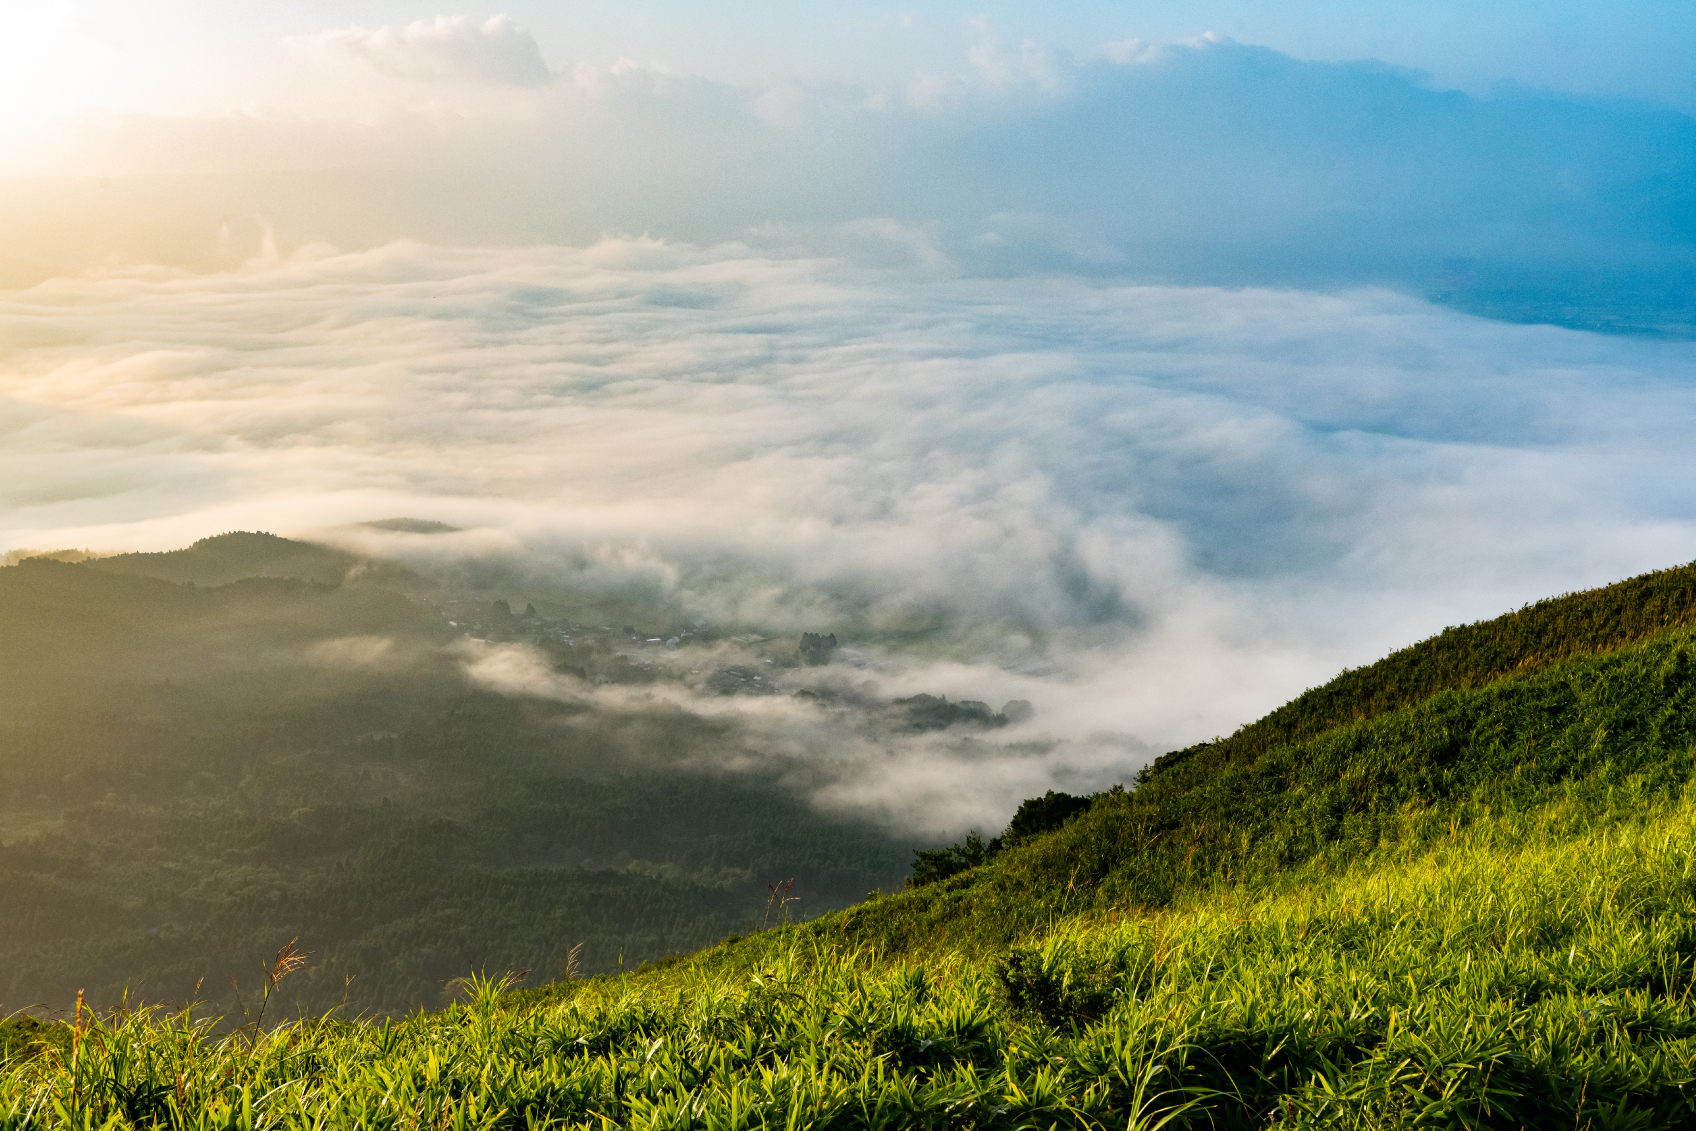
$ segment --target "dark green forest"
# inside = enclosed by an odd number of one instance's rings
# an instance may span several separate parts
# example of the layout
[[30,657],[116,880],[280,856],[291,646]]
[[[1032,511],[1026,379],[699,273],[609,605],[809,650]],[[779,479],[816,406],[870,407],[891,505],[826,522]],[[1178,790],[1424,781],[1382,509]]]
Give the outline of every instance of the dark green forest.
[[[312,962],[286,989],[284,1009],[400,1012],[441,1003],[446,984],[476,969],[529,971],[535,983],[558,978],[573,950],[584,973],[630,967],[761,926],[773,883],[794,880],[787,915],[814,915],[900,883],[912,845],[864,822],[820,816],[776,783],[719,773],[664,770],[616,757],[631,748],[709,745],[727,738],[681,712],[588,725],[565,704],[506,698],[469,686],[446,646],[468,631],[451,601],[399,568],[374,568],[337,551],[257,534],[231,534],[170,554],[134,554],[77,564],[34,558],[0,572],[0,1009],[68,1005],[82,989],[90,1002],[205,1000],[236,1015],[257,988],[260,963],[297,936]],[[654,677],[597,638],[598,629],[546,642],[560,664],[593,668],[598,679]],[[488,600],[468,601],[485,638],[525,639],[538,623]]]

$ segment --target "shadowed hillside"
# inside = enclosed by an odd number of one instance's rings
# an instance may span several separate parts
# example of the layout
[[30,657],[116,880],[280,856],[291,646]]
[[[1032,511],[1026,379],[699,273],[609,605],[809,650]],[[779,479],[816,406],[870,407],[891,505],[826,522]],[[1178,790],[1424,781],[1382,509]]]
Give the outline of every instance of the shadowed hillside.
[[92,559],[86,564],[97,570],[214,586],[252,577],[284,577],[335,585],[341,583],[358,562],[353,556],[328,547],[286,539],[262,532],[232,532],[199,540],[187,549],[152,553],[130,553]]
[[1194,746],[1164,756],[1145,771],[1149,777],[1192,761],[1207,766],[1252,760],[1275,746],[1311,737],[1334,725],[1370,717],[1419,702],[1442,690],[1479,686],[1513,672],[1536,668],[1566,657],[1607,651],[1669,629],[1696,624],[1696,563],[1692,564],[1647,574],[1601,588],[1545,599],[1495,619],[1452,628],[1363,668],[1345,671],[1327,684],[1307,692],[1222,741]]
[[599,719],[566,704],[497,696],[468,682],[459,660],[465,637],[437,608],[381,587],[262,575],[214,585],[220,570],[343,569],[345,555],[264,535],[225,535],[176,554],[131,555],[131,564],[195,579],[191,583],[33,557],[0,572],[0,1016],[26,1004],[139,1000],[180,1002],[196,992],[231,1010],[254,985],[259,962],[295,936],[313,959],[278,1006],[399,1012],[441,1003],[448,982],[484,965],[556,977],[575,948],[578,969],[599,972],[694,948],[759,925],[773,881],[796,879],[793,893],[813,915],[900,879],[905,844],[864,821],[822,816],[777,784],[712,771],[675,772],[624,753],[645,748],[715,750],[725,735],[681,712]]

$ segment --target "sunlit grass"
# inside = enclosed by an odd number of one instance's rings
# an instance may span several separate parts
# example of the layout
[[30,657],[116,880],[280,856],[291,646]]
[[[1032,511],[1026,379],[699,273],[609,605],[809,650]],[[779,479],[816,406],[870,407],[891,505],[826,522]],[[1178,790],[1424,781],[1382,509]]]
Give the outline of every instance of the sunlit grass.
[[470,1001],[438,1013],[371,1025],[326,1021],[221,1035],[202,1019],[147,1010],[89,1018],[6,1066],[0,1079],[0,1127],[671,1127],[1150,1126],[1166,1117],[1224,1126],[1676,1127],[1696,1118],[1696,802],[1686,797],[1591,833],[1574,829],[1560,802],[1526,814],[1475,821],[1438,846],[1331,873],[1316,866],[1271,890],[1223,886],[1155,915],[1108,911],[1066,920],[993,959],[952,953],[892,960],[835,945],[816,926],[773,931],[658,970],[503,996],[498,977],[472,984]]

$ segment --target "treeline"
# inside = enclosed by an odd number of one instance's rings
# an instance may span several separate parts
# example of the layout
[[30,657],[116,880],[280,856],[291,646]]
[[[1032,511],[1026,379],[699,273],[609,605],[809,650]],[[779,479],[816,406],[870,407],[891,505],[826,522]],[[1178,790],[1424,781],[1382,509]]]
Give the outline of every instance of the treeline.
[[104,572],[139,575],[162,580],[216,586],[254,577],[295,579],[339,586],[361,562],[353,555],[324,546],[286,539],[262,532],[231,532],[197,541],[190,547],[176,551],[131,553],[88,559],[87,567]]
[[[906,850],[895,838],[865,823],[824,819],[778,788],[713,776],[534,777],[536,747],[549,748],[510,701],[469,697],[389,737],[249,760],[236,780],[205,779],[189,765],[176,765],[177,800],[119,795],[63,810],[36,832],[9,838],[0,856],[0,1003],[66,1003],[84,988],[92,1002],[111,1003],[122,997],[179,1002],[197,993],[226,1011],[236,1006],[230,974],[248,990],[261,961],[293,937],[312,954],[311,969],[290,983],[286,1006],[320,1012],[346,998],[350,1011],[398,1012],[438,1003],[443,984],[474,969],[531,970],[541,981],[559,976],[566,954],[579,944],[581,969],[597,973],[694,949],[759,925],[772,882],[794,879],[795,911],[810,916],[855,902],[871,889],[900,881]],[[305,721],[314,732],[326,723],[315,711]]]
[[230,791],[168,804],[97,803],[67,811],[54,827],[0,848],[0,1003],[65,1003],[85,988],[91,1001],[110,1004],[128,992],[140,1000],[179,1002],[196,995],[232,1009],[231,974],[248,990],[261,961],[293,937],[312,955],[311,968],[289,985],[286,1006],[320,1012],[347,997],[350,1010],[394,1012],[438,1004],[443,984],[474,969],[531,970],[540,981],[556,978],[574,946],[583,971],[601,972],[691,950],[760,926],[771,883],[794,878],[792,913],[811,915],[849,904],[900,876],[904,851],[884,833],[848,822],[827,822],[779,791],[710,778],[524,779],[508,776],[388,804],[339,804],[333,797],[360,790],[358,771],[341,777],[317,766],[269,801],[264,776]]
[[1050,790],[1042,797],[1024,800],[1003,834],[985,842],[975,829],[960,843],[933,850],[915,850],[912,872],[907,887],[919,887],[938,882],[992,860],[1009,847],[1015,847],[1036,836],[1060,827],[1068,820],[1091,807],[1093,799]]

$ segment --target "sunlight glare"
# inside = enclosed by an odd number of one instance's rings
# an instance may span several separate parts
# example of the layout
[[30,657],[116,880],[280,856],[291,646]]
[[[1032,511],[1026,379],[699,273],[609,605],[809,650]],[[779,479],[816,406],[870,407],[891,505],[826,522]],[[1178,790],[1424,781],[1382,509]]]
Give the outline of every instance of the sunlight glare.
[[[135,112],[161,91],[158,79],[145,77],[132,65],[133,51],[119,41],[123,31],[85,5],[61,2],[36,5],[18,5],[0,15],[0,175],[47,171],[40,167],[63,137],[66,121],[90,112]],[[150,69],[154,77],[171,73],[163,60],[155,59]]]

